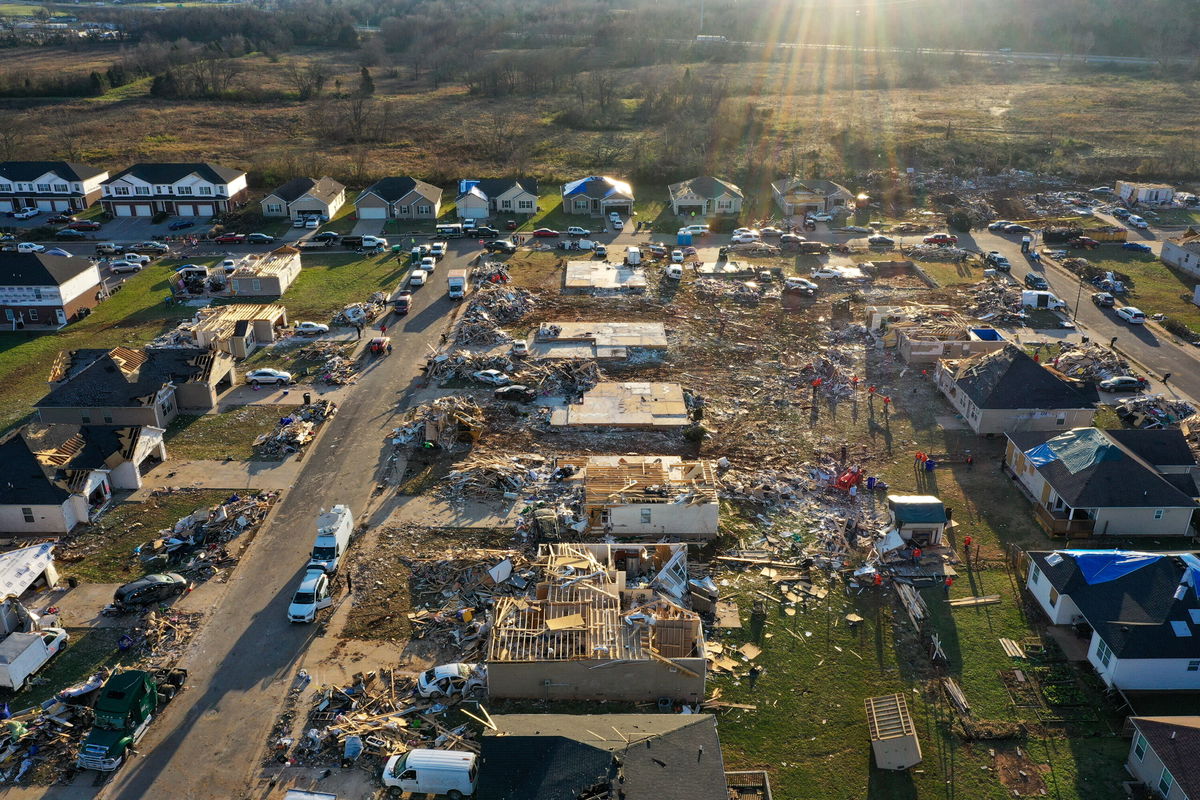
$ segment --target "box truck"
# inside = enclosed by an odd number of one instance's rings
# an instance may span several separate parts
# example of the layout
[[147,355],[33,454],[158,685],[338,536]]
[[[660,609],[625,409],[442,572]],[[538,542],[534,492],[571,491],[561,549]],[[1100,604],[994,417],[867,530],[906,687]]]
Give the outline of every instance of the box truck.
[[0,644],[0,686],[18,692],[24,687],[31,676],[66,646],[69,636],[65,630],[58,628],[46,628],[39,631],[10,633]]
[[348,506],[338,503],[329,511],[320,513],[317,519],[317,533],[308,565],[308,569],[319,569],[330,574],[335,573],[340,565],[340,560],[348,548],[353,530],[353,516]]
[[447,275],[448,289],[448,296],[452,299],[461,299],[465,296],[467,280],[467,271],[464,269],[455,269],[449,271]]

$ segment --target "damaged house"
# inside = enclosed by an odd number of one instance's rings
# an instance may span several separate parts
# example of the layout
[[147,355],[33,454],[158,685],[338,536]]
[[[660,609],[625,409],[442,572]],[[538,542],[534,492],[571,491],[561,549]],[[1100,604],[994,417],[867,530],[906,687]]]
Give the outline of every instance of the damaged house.
[[667,349],[669,344],[664,324],[660,322],[561,322],[543,323],[535,333],[529,345],[530,354],[538,358],[561,359],[581,358],[602,361],[621,361],[653,354],[658,355]]
[[624,546],[556,544],[542,549],[543,571],[532,597],[502,597],[497,601],[486,658],[490,696],[502,698],[650,701],[665,697],[696,704],[704,699],[706,662],[703,627],[699,615],[672,600],[682,595],[686,576],[686,551],[680,545]]
[[1006,344],[1002,349],[963,360],[943,360],[938,362],[936,377],[938,387],[962,417],[963,421],[977,434],[999,434],[1011,431],[1052,431],[1091,426],[1098,396],[1094,385],[1073,382],[1044,367],[1014,344]]
[[191,328],[192,342],[196,347],[215,350],[229,354],[238,359],[245,359],[259,346],[274,342],[280,330],[288,326],[286,308],[277,304],[239,304],[212,306],[199,310]]
[[966,358],[1002,349],[1008,343],[1002,333],[991,327],[972,323],[947,306],[911,306],[913,307],[869,308],[867,316],[869,329],[882,331],[885,346],[895,346],[904,363],[917,364],[933,364],[942,359]]
[[40,420],[48,424],[147,426],[163,428],[182,411],[207,411],[215,408],[219,396],[230,389],[237,381],[233,359],[229,354],[195,348],[163,349],[137,349],[117,347],[110,349],[82,349],[60,353],[51,370],[49,392],[35,404]]
[[245,256],[237,262],[233,271],[228,274],[226,286],[228,295],[241,297],[251,296],[264,297],[278,297],[283,295],[301,273],[301,262],[300,251],[294,247],[284,246],[263,254],[254,254]]
[[655,429],[684,427],[691,422],[683,387],[677,383],[654,382],[600,382],[575,402],[569,400],[551,408],[550,422],[551,426],[586,426]]

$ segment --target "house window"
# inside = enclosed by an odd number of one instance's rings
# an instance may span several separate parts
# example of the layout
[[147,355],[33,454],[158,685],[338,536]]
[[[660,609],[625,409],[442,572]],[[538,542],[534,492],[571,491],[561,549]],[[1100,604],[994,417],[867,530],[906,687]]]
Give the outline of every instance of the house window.
[[38,311],[35,309],[29,309],[29,317],[32,322],[38,320]]
[[1064,426],[1066,422],[1066,419],[1065,415],[1058,415],[1056,419],[1056,426]]
[[534,206],[533,201],[527,200],[518,201],[518,209],[523,210],[532,210]]
[[502,200],[501,203],[501,207],[505,209],[511,209],[511,200]]
[[54,184],[54,191],[57,192],[64,193],[68,191],[68,186],[65,184]]
[[186,186],[176,187],[176,193],[180,195],[192,195],[192,187]]
[[151,194],[150,187],[146,186],[135,186],[135,194],[138,195],[147,196]]
[[1163,797],[1167,797],[1174,785],[1174,779],[1171,773],[1164,767],[1157,785],[1157,789],[1161,793]]
[[1034,585],[1039,584],[1041,577],[1041,573],[1039,569],[1035,563],[1032,567],[1030,578],[1030,583]]
[[1164,509],[1156,509],[1154,512],[1154,520],[1161,520],[1164,515]]
[[417,213],[423,215],[430,215],[432,212],[432,207],[428,205],[418,205],[417,208]]
[[1148,746],[1147,741],[1143,735],[1139,733],[1135,741],[1133,752],[1139,762],[1143,760]]
[[652,509],[646,508],[640,509],[641,524],[646,525],[651,524],[652,513]]
[[87,425],[91,423],[91,417],[87,414],[83,414],[81,417],[81,424]]
[[1051,607],[1056,607],[1060,594],[1055,588],[1051,587],[1049,595],[1049,603]]
[[39,301],[43,299],[43,290],[39,287],[33,290],[34,295],[35,299]]
[[109,424],[109,425],[113,424],[113,417],[110,415],[106,414],[103,418],[105,424]]
[[227,192],[225,186],[218,186],[216,193],[219,196],[225,196]]
[[198,186],[200,196],[201,195],[212,195],[212,188],[208,186]]
[[717,200],[716,207],[723,210],[732,208],[732,201],[724,200]]
[[34,523],[35,520],[32,508],[30,507],[23,507],[22,512],[25,523],[30,524]]
[[0,192],[8,193],[13,191],[13,188],[11,184],[4,183],[0,185]]
[[579,198],[575,200],[574,206],[577,211],[587,211],[589,207],[589,203],[587,199]]
[[408,215],[410,212],[410,206],[399,206],[397,209],[397,215]]
[[283,206],[279,204],[268,204],[266,207],[267,213],[274,214],[283,214]]
[[262,287],[260,279],[252,279],[252,290],[256,292],[260,292]]
[[125,186],[117,186],[112,188],[115,195],[126,196],[130,194],[129,187]]
[[1200,671],[1200,660],[1192,660],[1188,662],[1186,670],[1192,672]]
[[1111,664],[1112,652],[1108,645],[1101,639],[1097,638],[1097,649],[1096,654],[1101,664],[1106,668]]
[[5,308],[5,317],[8,322],[12,322],[16,319],[13,311],[11,308]]
[[50,192],[51,188],[51,184],[46,184],[38,183],[37,186],[37,191],[46,193]]

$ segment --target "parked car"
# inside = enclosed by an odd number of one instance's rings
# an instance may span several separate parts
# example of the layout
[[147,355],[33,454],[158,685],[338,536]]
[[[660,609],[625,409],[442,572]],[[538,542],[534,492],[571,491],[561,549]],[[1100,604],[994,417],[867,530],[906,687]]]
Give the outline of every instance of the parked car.
[[618,231],[623,230],[623,221],[618,217],[617,217],[610,220],[610,224],[613,229]]
[[340,237],[339,233],[332,231],[324,231],[311,236],[312,241],[330,242],[337,241]]
[[496,237],[500,235],[499,230],[488,226],[477,226],[466,229],[466,234],[470,236],[485,238],[490,237]]
[[780,237],[785,231],[779,228],[772,226],[763,227],[759,232],[762,237]]
[[44,245],[38,243],[28,242],[21,242],[16,245],[16,251],[19,253],[40,253],[45,251],[46,249]]
[[1152,248],[1148,245],[1141,242],[1125,242],[1121,245],[1123,249],[1141,252],[1152,252]]
[[1115,306],[1115,297],[1111,294],[1107,292],[1099,292],[1091,294],[1091,301],[1098,307],[1105,308],[1111,308]]
[[747,231],[749,232],[735,233],[731,238],[731,242],[736,244],[739,243],[755,243],[760,241],[761,237],[758,231]]
[[69,228],[63,228],[55,233],[57,238],[64,239],[74,239],[76,240],[85,238],[86,234],[81,231]]
[[481,664],[451,663],[433,667],[420,674],[417,683],[417,694],[422,698],[439,698],[455,696],[468,696],[477,691],[485,691],[487,687],[487,666]]
[[1004,229],[1004,233],[1015,234],[1031,233],[1031,228],[1024,225],[1014,223],[1006,226]]
[[152,603],[158,603],[183,594],[190,588],[190,582],[178,573],[164,573],[147,575],[125,584],[116,590],[113,599],[113,605],[119,609],[127,609]]
[[784,279],[784,291],[793,291],[806,292],[810,294],[814,293],[819,289],[819,285],[810,280],[800,277],[788,277]]
[[320,219],[310,217],[305,223],[304,227],[307,229],[317,229],[320,225]]
[[71,215],[57,213],[48,218],[47,222],[50,224],[63,224],[73,222],[75,221],[75,217]]
[[490,241],[485,243],[484,248],[488,253],[496,253],[511,254],[516,252],[517,248],[513,241],[503,239]]
[[682,263],[684,259],[683,251],[679,249],[676,249],[671,252],[671,261],[674,263]]
[[400,315],[406,315],[411,309],[413,296],[411,291],[405,290],[401,290],[392,299],[393,310]]
[[597,243],[593,249],[594,255],[602,258],[607,256],[607,246],[601,243]]
[[937,233],[924,237],[922,241],[925,244],[931,244],[940,246],[944,246],[958,244],[958,236],[946,233]]
[[308,569],[305,574],[292,599],[287,611],[287,617],[290,622],[301,623],[310,623],[314,621],[318,611],[332,604],[329,577],[322,569]]
[[1024,276],[1023,282],[1026,287],[1036,290],[1047,290],[1049,286],[1045,278],[1040,275],[1031,272]]
[[496,399],[512,402],[531,403],[537,399],[537,391],[525,385],[515,384],[499,387],[493,392]]
[[412,286],[419,287],[426,284],[428,277],[428,271],[424,269],[416,269],[409,275],[409,285]]
[[84,231],[96,231],[101,229],[102,227],[101,223],[89,220],[82,220],[80,221],[74,221],[68,224],[66,227],[73,230]]
[[709,234],[710,230],[708,224],[693,224],[680,228],[681,232],[692,234],[694,236],[704,236]]
[[567,228],[566,234],[573,236],[590,236],[592,231],[578,226],[571,226]]
[[271,384],[286,385],[293,382],[293,377],[291,373],[286,371],[270,368],[259,368],[246,373],[244,377],[246,382],[254,386],[265,384]]
[[536,238],[555,238],[561,235],[559,231],[548,228],[540,228],[533,230],[532,235]]
[[131,249],[127,249],[125,253],[121,256],[123,260],[138,263],[144,265],[148,265],[152,260],[150,256]]
[[180,219],[171,222],[168,226],[168,230],[175,231],[187,229],[193,227],[195,223],[191,220],[187,219]]
[[1138,376],[1126,376],[1117,376],[1104,380],[1100,381],[1098,385],[1101,390],[1108,392],[1140,392],[1148,386],[1148,382],[1145,378]]
[[219,266],[225,273],[231,273],[237,269],[238,261],[237,259],[227,258],[220,262]]
[[430,273],[434,272],[436,268],[436,259],[433,255],[422,257],[420,264],[420,269]]
[[246,242],[252,244],[270,244],[275,241],[275,237],[264,233],[257,232],[246,235]]
[[1011,271],[1011,264],[1009,259],[998,251],[990,251],[985,257],[985,263],[995,269],[1002,271]]
[[475,371],[472,376],[475,380],[486,383],[498,386],[503,386],[511,383],[511,378],[501,371],[493,369]]
[[1063,249],[1057,249],[1055,250],[1045,251],[1045,255],[1051,258],[1058,259],[1068,258],[1069,252]]
[[295,325],[295,333],[302,335],[319,335],[328,333],[330,329],[327,324],[319,323],[308,321],[302,321]]
[[993,232],[1002,231],[1009,225],[1014,224],[1007,220],[997,220],[990,223],[987,227],[988,230]]
[[146,241],[126,247],[126,254],[132,253],[144,255],[164,255],[170,252],[170,246],[162,242],[152,241]]
[[1068,245],[1073,248],[1080,249],[1094,249],[1100,246],[1100,242],[1090,237],[1085,236],[1081,236],[1073,239],[1068,242]]
[[1123,207],[1114,207],[1111,211],[1112,216],[1116,217],[1119,219],[1126,219],[1130,217],[1132,213],[1127,209]]
[[222,244],[239,244],[244,242],[246,238],[245,234],[227,233],[226,234],[222,234],[213,239],[214,242]]
[[807,218],[817,222],[831,222],[833,219],[833,215],[826,212],[815,212],[807,215]]
[[842,272],[836,268],[827,266],[815,269],[810,273],[813,278],[832,279],[838,279],[843,277]]
[[1123,306],[1116,309],[1116,314],[1130,324],[1144,324],[1146,320],[1146,315],[1138,308],[1131,306]]
[[797,245],[806,241],[806,238],[797,234],[791,233],[785,233],[780,238],[780,245]]
[[1130,214],[1126,220],[1127,224],[1135,228],[1142,229],[1148,228],[1149,224],[1145,219],[1138,215]]
[[112,274],[133,273],[139,272],[143,269],[143,265],[137,262],[126,260],[117,260],[109,264],[109,269]]
[[749,234],[760,235],[760,233],[757,229],[745,227],[740,227],[735,229],[731,232],[733,236],[734,235]]
[[20,220],[29,219],[37,215],[41,212],[35,207],[24,207],[14,212],[10,212],[9,216]]
[[448,242],[444,241],[436,241],[431,243],[429,252],[429,256],[435,259],[441,259],[447,254],[448,246]]
[[893,238],[883,235],[876,234],[868,237],[868,243],[873,246],[891,246],[895,244],[895,240]]

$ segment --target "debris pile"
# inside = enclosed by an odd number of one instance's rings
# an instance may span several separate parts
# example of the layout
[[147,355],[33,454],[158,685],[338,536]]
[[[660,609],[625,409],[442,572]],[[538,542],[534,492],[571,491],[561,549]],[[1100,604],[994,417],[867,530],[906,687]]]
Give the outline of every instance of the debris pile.
[[517,321],[532,311],[535,305],[536,294],[524,289],[495,284],[481,287],[474,295],[464,317],[478,311],[486,312],[486,316],[499,324],[507,324]]
[[327,341],[310,343],[297,351],[296,356],[299,360],[318,362],[318,366],[313,368],[320,381],[332,385],[345,385],[357,382],[358,364],[351,356],[353,343]]
[[513,362],[505,355],[495,355],[471,353],[465,350],[461,350],[435,356],[428,360],[425,369],[427,378],[431,381],[445,381],[457,378],[464,379],[470,378],[473,372],[491,369],[495,369],[509,374],[513,369]]
[[479,262],[472,270],[470,277],[474,285],[478,287],[487,284],[507,284],[510,280],[509,270],[506,263],[501,262]]
[[253,444],[259,458],[281,459],[300,450],[314,438],[317,427],[337,413],[337,404],[328,400],[320,400],[299,407],[293,413],[280,419],[277,428],[269,433],[260,435]]
[[1104,380],[1116,376],[1130,374],[1129,363],[1113,350],[1093,342],[1078,344],[1061,342],[1061,352],[1050,361],[1051,366],[1064,375],[1071,378],[1092,381]]
[[536,455],[517,455],[501,457],[478,456],[469,460],[447,475],[441,484],[440,491],[443,497],[456,498],[468,495],[474,498],[492,500],[501,498],[516,499],[518,493],[527,485],[537,482],[540,476],[538,470],[546,462],[543,457]]
[[970,290],[972,301],[968,309],[970,315],[982,321],[1019,321],[1024,319],[1025,315],[1021,308],[1021,297],[1017,288],[1009,285],[996,282],[986,281],[974,285]]
[[920,244],[909,247],[902,248],[902,252],[906,257],[921,261],[948,261],[957,263],[967,260],[971,255],[970,251],[957,247]]
[[1135,428],[1147,428],[1156,429],[1176,426],[1195,415],[1196,411],[1194,406],[1184,401],[1171,399],[1159,394],[1147,394],[1129,398],[1116,405],[1115,410],[1119,417],[1125,424]]
[[483,431],[484,421],[480,408],[471,398],[459,396],[446,396],[418,405],[406,413],[404,424],[392,431],[391,441],[394,446],[406,446],[412,444],[449,450],[459,443],[476,441]]
[[365,325],[379,316],[386,309],[387,297],[384,292],[374,292],[367,300],[347,305],[333,317],[333,324],[347,326]]

